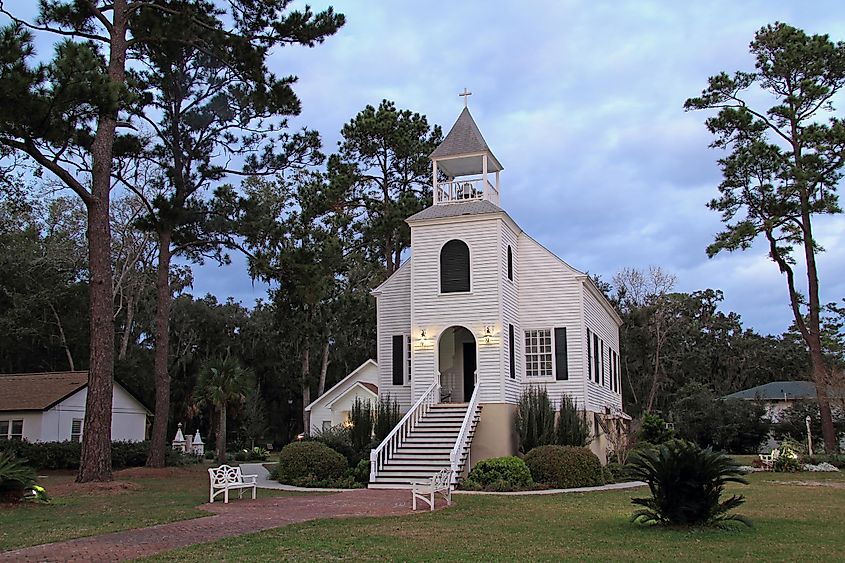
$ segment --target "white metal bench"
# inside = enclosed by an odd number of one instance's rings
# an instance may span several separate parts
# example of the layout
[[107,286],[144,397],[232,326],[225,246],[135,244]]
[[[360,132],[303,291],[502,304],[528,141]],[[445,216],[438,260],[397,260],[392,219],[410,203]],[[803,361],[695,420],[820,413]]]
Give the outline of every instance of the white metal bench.
[[764,469],[769,471],[773,470],[774,463],[780,456],[780,449],[773,449],[770,454],[758,454]]
[[439,471],[429,479],[412,482],[412,509],[416,511],[417,501],[418,498],[428,504],[433,512],[435,505],[435,494],[439,493],[446,499],[447,505],[451,505],[452,483],[452,470],[448,468],[444,468]]
[[252,489],[252,499],[255,500],[256,496],[256,483],[257,475],[246,475],[242,474],[240,467],[233,467],[226,465],[221,465],[220,467],[208,469],[210,480],[210,503],[213,503],[216,496],[223,493],[224,497],[224,503],[228,503],[229,499],[229,490],[234,489],[238,489],[238,498],[242,498],[243,493],[245,489]]

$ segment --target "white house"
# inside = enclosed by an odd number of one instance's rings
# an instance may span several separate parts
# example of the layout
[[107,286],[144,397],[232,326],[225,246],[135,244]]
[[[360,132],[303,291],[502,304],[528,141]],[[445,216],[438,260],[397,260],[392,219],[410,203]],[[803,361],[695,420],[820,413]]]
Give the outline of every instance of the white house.
[[357,399],[375,404],[378,400],[378,364],[373,360],[368,360],[305,408],[310,414],[310,432],[312,433],[345,423],[349,420],[352,406]]
[[[0,439],[23,439],[31,442],[80,441],[84,431],[85,404],[87,396],[88,373],[84,371],[26,374],[16,374],[0,375]],[[119,383],[115,382],[113,394],[112,441],[143,441],[146,435],[147,417],[152,414]]]
[[378,394],[396,397],[407,417],[372,455],[371,483],[375,486],[401,486],[418,477],[427,477],[445,464],[459,473],[479,459],[516,453],[513,418],[520,395],[531,386],[544,386],[556,403],[565,394],[575,399],[586,414],[593,432],[592,450],[602,459],[606,458],[608,421],[628,418],[622,411],[619,347],[619,315],[586,273],[575,269],[529,236],[500,205],[502,166],[488,146],[466,107],[440,146],[431,155],[434,205],[406,219],[411,229],[411,257],[394,274],[372,292],[377,300]]

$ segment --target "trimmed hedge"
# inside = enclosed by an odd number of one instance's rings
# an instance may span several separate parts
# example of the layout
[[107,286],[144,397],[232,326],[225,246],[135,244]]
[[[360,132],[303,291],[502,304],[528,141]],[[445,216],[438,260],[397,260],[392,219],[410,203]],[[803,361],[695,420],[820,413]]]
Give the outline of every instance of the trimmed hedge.
[[518,490],[531,487],[533,482],[530,470],[523,460],[515,456],[507,456],[482,460],[473,467],[469,474],[466,482],[467,488],[475,488],[497,490]]
[[[78,470],[81,453],[81,443],[69,441],[59,442],[32,442],[14,440],[10,441],[0,442],[0,451],[12,452],[17,457],[26,459],[29,465],[38,470]],[[116,441],[112,443],[112,465],[115,469],[144,466],[148,455],[150,445],[149,441],[139,442]],[[167,465],[183,465],[191,462],[190,456],[186,456],[168,447],[165,460]]]
[[532,449],[525,457],[525,461],[535,482],[541,483],[554,488],[569,488],[593,486],[599,486],[605,484],[602,466],[598,458],[587,448],[567,446],[559,446],[549,445]]
[[347,460],[343,455],[322,443],[315,441],[301,441],[288,444],[281,450],[278,468],[278,478],[280,482],[297,486],[310,487],[330,486],[344,476],[347,468]]

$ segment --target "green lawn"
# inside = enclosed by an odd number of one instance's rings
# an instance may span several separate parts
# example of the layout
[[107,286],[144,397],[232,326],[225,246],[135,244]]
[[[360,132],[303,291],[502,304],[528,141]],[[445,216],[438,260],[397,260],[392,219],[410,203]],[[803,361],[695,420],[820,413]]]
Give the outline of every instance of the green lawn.
[[[296,561],[377,559],[382,560],[551,560],[568,559],[602,561],[640,560],[719,559],[814,561],[845,560],[845,481],[843,474],[766,474],[752,474],[750,487],[739,487],[749,500],[739,511],[754,520],[754,529],[739,528],[729,531],[709,529],[681,530],[646,528],[627,522],[632,509],[629,498],[645,490],[527,497],[457,496],[453,509],[396,518],[363,518],[316,521],[172,551],[153,559],[159,561],[245,560],[254,561],[292,560]],[[817,483],[803,486],[800,481]]]
[[[0,551],[34,545],[211,515],[195,507],[208,501],[208,475],[205,466],[190,466],[149,472],[140,468],[116,473],[118,491],[97,490],[97,486],[81,486],[73,484],[74,474],[67,472],[48,472],[45,478],[39,480],[53,497],[52,503],[45,505],[26,503],[16,506],[5,505],[0,508]],[[258,490],[259,499],[277,492]],[[119,490],[119,484],[128,482],[132,490]]]

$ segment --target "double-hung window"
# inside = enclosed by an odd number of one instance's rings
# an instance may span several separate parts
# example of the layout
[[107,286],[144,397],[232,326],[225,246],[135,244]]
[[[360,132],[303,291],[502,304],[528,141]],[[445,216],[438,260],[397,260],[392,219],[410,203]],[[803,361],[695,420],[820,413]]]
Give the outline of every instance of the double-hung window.
[[82,419],[72,419],[71,431],[70,440],[73,442],[81,442],[82,432]]
[[0,420],[0,440],[4,439],[13,440],[22,440],[23,436],[23,422],[22,418],[17,420]]
[[539,329],[537,330],[525,330],[525,337],[526,376],[529,378],[551,378],[553,374],[552,339],[550,329]]

